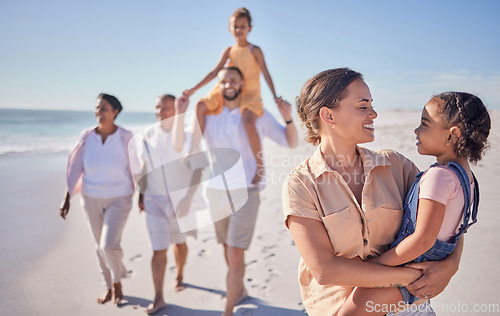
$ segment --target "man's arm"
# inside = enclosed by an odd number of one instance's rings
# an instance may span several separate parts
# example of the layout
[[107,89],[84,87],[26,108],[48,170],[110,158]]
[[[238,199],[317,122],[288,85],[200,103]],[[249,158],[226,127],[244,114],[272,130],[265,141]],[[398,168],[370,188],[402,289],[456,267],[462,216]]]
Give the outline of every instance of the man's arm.
[[184,146],[186,136],[184,128],[184,119],[186,110],[189,103],[189,97],[185,95],[182,95],[175,100],[175,114],[172,132],[172,138],[174,150],[177,152],[181,152]]
[[285,126],[281,125],[270,113],[265,111],[264,115],[257,120],[256,124],[260,125],[259,132],[263,136],[268,137],[276,143],[281,146],[288,147],[292,148],[297,146],[298,140],[297,130],[292,120],[291,109],[291,105],[286,101],[280,99],[279,105],[279,109],[285,121],[289,123]]
[[298,143],[298,135],[297,130],[293,122],[291,111],[291,104],[285,100],[284,100],[280,98],[278,102],[278,106],[280,113],[281,113],[286,124],[286,136],[289,147],[292,148],[296,147]]

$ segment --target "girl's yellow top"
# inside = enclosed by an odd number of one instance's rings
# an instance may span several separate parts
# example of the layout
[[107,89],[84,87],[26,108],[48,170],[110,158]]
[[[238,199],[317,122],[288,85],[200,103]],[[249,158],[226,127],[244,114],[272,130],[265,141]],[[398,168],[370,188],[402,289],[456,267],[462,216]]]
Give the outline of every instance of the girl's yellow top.
[[[239,47],[235,45],[230,48],[229,59],[227,66],[236,67],[242,72],[244,83],[241,94],[241,102],[240,109],[242,113],[247,108],[259,116],[263,115],[263,105],[260,92],[260,75],[261,69],[256,59],[251,51],[254,45],[250,45],[243,47]],[[206,105],[208,110],[207,115],[213,115],[218,114],[222,111],[223,105],[223,97],[220,91],[218,82],[216,85],[205,97],[201,99]]]

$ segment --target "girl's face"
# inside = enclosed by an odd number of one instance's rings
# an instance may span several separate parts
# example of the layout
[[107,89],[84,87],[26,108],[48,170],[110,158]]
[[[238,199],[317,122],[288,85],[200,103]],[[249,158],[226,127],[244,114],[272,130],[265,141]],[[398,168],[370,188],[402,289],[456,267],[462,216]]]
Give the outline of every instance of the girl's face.
[[239,39],[245,39],[246,41],[247,36],[251,29],[248,19],[245,17],[239,17],[237,18],[231,17],[229,26],[231,34],[238,40]]
[[97,104],[95,110],[95,115],[98,123],[112,123],[118,113],[118,109],[113,109],[113,108],[109,103],[109,102],[102,98],[98,98],[100,99],[97,99]]
[[369,88],[363,80],[359,79],[352,82],[347,88],[347,94],[345,98],[341,100],[335,109],[331,110],[334,126],[333,131],[336,135],[338,140],[350,144],[358,144],[374,141],[374,119],[378,116],[372,106],[372,97]]
[[451,135],[449,127],[448,129],[439,111],[439,104],[435,99],[431,99],[425,106],[422,112],[420,125],[414,130],[416,135],[418,152],[423,155],[430,155],[438,157],[450,152],[450,146],[446,146]]

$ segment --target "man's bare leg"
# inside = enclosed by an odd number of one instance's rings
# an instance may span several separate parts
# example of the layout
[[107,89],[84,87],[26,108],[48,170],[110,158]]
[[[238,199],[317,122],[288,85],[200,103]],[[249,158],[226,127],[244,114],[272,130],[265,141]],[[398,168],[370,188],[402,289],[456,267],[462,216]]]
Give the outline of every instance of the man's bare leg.
[[152,274],[155,291],[155,297],[153,302],[147,308],[145,312],[149,314],[153,314],[168,305],[164,302],[163,293],[163,289],[164,279],[167,262],[167,249],[164,250],[154,251],[153,256],[151,262]]
[[176,283],[173,290],[177,292],[185,289],[185,287],[183,281],[183,270],[186,262],[188,250],[186,243],[181,243],[183,244],[175,244],[174,247],[174,253],[176,262],[177,274],[176,279]]
[[247,294],[243,283],[243,279],[245,271],[244,258],[244,249],[234,247],[225,245],[225,250],[228,263],[228,270],[226,282],[227,282],[227,289],[226,298],[225,309],[222,315],[225,316],[229,316],[233,315],[233,310],[234,306],[247,296]]

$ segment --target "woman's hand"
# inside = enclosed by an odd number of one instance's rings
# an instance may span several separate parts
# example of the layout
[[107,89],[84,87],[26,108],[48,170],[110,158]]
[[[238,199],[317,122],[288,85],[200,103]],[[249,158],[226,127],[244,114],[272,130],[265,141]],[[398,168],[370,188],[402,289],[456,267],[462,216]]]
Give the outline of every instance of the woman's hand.
[[423,299],[429,299],[434,297],[441,293],[446,287],[457,270],[452,268],[452,266],[443,261],[426,261],[428,262],[412,263],[405,266],[422,270],[423,274],[421,278],[410,284],[406,287],[411,294]]
[[144,205],[144,194],[142,193],[139,194],[138,203],[139,211],[140,213],[144,211],[145,210]]
[[62,202],[60,208],[60,216],[64,219],[65,219],[69,211],[70,205],[70,197],[69,192],[67,192],[65,197]]
[[453,276],[458,270],[463,249],[464,241],[464,237],[462,236],[457,243],[454,251],[446,258],[440,261],[432,261],[408,264],[407,266],[412,268],[421,269],[423,273],[422,277],[407,286],[408,291],[412,294],[420,298],[433,298],[442,292],[448,284]]

